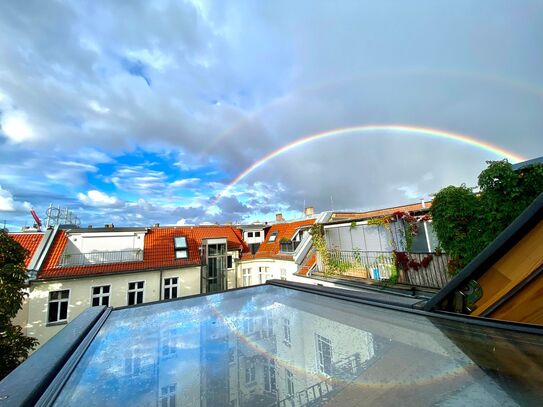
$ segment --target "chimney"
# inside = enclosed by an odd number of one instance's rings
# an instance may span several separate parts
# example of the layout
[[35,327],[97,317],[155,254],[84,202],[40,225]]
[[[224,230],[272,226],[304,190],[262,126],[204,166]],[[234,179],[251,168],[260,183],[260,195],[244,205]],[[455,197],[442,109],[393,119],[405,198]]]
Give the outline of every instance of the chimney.
[[114,224],[105,224],[105,228],[111,229],[109,228],[114,228]]
[[156,228],[160,227],[160,224],[158,223],[156,223],[152,225],[154,226],[152,227]]
[[308,217],[315,215],[315,208],[313,207],[306,207],[304,210],[305,216]]
[[88,225],[87,229],[88,228],[90,229],[93,228],[93,225]]
[[276,222],[281,222],[285,221],[285,220],[282,215],[282,213],[277,213],[276,216]]

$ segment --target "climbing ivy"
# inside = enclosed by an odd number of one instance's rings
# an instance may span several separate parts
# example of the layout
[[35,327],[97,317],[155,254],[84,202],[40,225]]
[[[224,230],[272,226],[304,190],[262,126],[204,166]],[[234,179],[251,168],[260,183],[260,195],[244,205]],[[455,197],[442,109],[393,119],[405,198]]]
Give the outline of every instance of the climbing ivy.
[[331,257],[326,245],[326,242],[324,238],[324,233],[323,226],[315,223],[312,226],[309,232],[312,236],[313,243],[317,251],[320,256],[321,261],[324,267],[324,271],[325,275],[333,274],[333,268],[331,263]]
[[464,185],[458,186],[449,186],[440,190],[434,199],[430,210],[433,220],[433,226],[442,247],[451,259],[449,263],[449,271],[454,274],[464,267],[502,232],[543,190],[543,164],[535,164],[515,172],[512,166],[506,159],[502,161],[488,161],[486,169],[482,171],[478,178],[479,191],[475,192]]

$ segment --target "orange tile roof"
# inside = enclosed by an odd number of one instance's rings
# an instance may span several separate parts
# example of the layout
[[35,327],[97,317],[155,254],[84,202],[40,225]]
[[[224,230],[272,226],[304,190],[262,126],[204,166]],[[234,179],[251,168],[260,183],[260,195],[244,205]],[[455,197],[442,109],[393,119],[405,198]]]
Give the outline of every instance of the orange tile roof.
[[[315,221],[315,219],[304,219],[306,220],[292,222],[278,223],[271,226],[267,231],[264,242],[260,246],[255,255],[244,254],[243,258],[276,258],[292,260],[292,255],[284,255],[280,253],[280,242],[282,238],[291,239],[294,234],[299,227],[312,225]],[[274,242],[269,242],[269,238],[274,232],[278,232]]]
[[305,275],[307,275],[309,271],[313,266],[316,262],[317,256],[316,250],[312,250],[314,251],[309,252],[307,263],[299,268],[298,274]]
[[[66,234],[63,230],[59,230],[51,247],[42,269],[38,275],[38,279],[50,279],[122,272],[150,270],[191,266],[195,266],[200,264],[199,248],[204,238],[227,238],[228,250],[240,250],[248,253],[248,248],[242,239],[241,231],[235,227],[227,226],[195,226],[193,227],[168,227],[150,228],[144,239],[144,248],[143,261],[80,266],[58,267],[59,261],[68,241]],[[189,251],[187,259],[175,259],[174,237],[186,236]]]
[[43,232],[29,233],[9,233],[9,236],[15,240],[29,252],[25,260],[25,267],[29,267],[28,266],[35,252],[43,237]]

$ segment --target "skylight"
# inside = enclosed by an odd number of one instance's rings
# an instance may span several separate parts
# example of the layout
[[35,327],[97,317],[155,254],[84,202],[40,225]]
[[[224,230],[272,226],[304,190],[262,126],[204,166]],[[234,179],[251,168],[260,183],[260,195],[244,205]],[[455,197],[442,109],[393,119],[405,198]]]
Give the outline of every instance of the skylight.
[[[417,405],[524,405],[534,403],[542,397],[542,368],[543,346],[539,336],[485,327],[352,302],[270,285],[252,288],[170,302],[113,310],[62,388],[54,405],[87,405],[91,399],[94,405],[165,405],[164,400],[175,400],[175,405],[244,406],[300,405],[297,400],[311,400],[313,405],[352,405],[353,400],[363,400],[371,405],[387,404]],[[514,357],[526,353],[531,357]]]
[[184,259],[188,258],[188,254],[187,241],[185,236],[180,236],[178,237],[174,237],[174,241],[175,255],[176,259]]
[[276,239],[278,232],[273,232],[270,236],[268,240],[268,242],[274,242]]

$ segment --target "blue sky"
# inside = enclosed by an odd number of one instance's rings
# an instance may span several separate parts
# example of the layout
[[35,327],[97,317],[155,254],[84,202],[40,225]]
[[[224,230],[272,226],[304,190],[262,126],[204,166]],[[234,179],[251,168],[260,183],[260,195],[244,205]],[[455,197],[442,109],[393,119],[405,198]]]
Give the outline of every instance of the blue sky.
[[300,215],[304,204],[316,206],[317,211],[333,209],[366,209],[414,202],[452,183],[473,185],[486,160],[503,158],[494,153],[445,140],[421,138],[411,134],[379,133],[326,139],[286,152],[255,170],[214,205],[214,198],[244,169],[276,149],[302,137],[336,128],[374,124],[423,126],[469,135],[528,158],[543,155],[543,55],[537,46],[543,42],[543,1],[477,1],[341,1],[258,2],[244,1],[144,1],[135,2],[7,1],[0,5],[0,217],[12,230],[32,222],[27,210],[33,206],[41,217],[50,203],[70,208],[86,224],[138,225],[267,220],[279,211],[292,218]]

